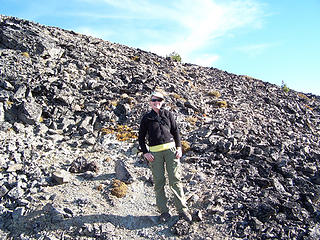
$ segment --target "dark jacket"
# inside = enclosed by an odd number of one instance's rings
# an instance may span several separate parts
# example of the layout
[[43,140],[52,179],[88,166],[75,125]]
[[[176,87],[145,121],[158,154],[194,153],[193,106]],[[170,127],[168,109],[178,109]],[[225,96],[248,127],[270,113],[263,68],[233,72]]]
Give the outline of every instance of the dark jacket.
[[143,153],[147,153],[148,151],[146,147],[146,137],[148,133],[148,142],[149,146],[153,146],[171,142],[175,141],[176,147],[181,147],[181,141],[179,132],[177,126],[176,122],[171,112],[161,109],[160,108],[159,115],[153,110],[148,113],[144,115],[141,121],[139,131],[139,144]]

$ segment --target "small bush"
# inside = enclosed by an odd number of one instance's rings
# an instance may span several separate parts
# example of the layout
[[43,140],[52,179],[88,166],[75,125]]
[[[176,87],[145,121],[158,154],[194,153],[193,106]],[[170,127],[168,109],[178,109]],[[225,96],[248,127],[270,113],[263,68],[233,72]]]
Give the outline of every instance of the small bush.
[[104,188],[102,184],[100,184],[95,188],[99,191],[103,191]]
[[218,98],[221,97],[221,93],[218,91],[212,91],[208,92],[208,95],[214,97]]
[[286,84],[285,85],[284,81],[282,81],[282,85],[281,86],[282,90],[286,93],[288,93],[290,90]]
[[181,143],[183,153],[185,153],[189,151],[190,149],[190,144],[186,141],[182,140]]
[[305,105],[306,108],[312,111],[313,111],[313,108],[307,105]]
[[100,131],[105,134],[112,134],[116,135],[117,140],[122,141],[132,140],[137,138],[138,137],[136,132],[133,131],[133,129],[126,125],[119,125],[115,127],[111,126],[102,128]]
[[302,99],[307,100],[305,101],[310,101],[310,98],[309,98],[305,95],[301,93],[298,93],[298,96]]
[[182,96],[176,93],[171,93],[170,95],[174,98],[182,101],[186,101]]
[[226,108],[228,105],[226,101],[217,101],[216,103],[219,108]]
[[132,59],[130,60],[136,61],[134,62],[139,62],[140,61],[140,57],[138,56],[134,56],[130,58]]
[[126,184],[123,182],[117,179],[115,179],[112,184],[111,193],[113,195],[119,198],[121,198],[125,196],[127,192],[128,188]]
[[118,101],[114,100],[115,101],[110,101],[110,104],[114,107],[116,107],[118,105]]
[[181,62],[181,60],[182,60],[180,55],[178,53],[174,52],[173,52],[168,55],[166,56],[177,62]]
[[186,120],[188,122],[193,125],[195,125],[198,120],[196,117],[189,116],[191,117],[187,117]]
[[22,55],[23,56],[27,58],[30,58],[30,56],[28,52],[23,52],[21,53]]

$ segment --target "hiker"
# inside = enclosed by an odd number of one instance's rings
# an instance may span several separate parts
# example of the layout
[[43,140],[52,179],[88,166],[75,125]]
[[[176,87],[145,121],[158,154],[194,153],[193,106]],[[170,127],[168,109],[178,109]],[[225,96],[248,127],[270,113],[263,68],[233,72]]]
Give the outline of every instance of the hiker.
[[[167,222],[171,217],[171,215],[167,205],[167,199],[164,188],[166,180],[165,177],[165,168],[168,175],[170,188],[174,195],[174,202],[180,218],[182,218],[191,223],[192,219],[187,206],[180,177],[181,173],[180,160],[182,153],[180,136],[176,122],[171,112],[161,108],[164,102],[164,96],[160,91],[156,91],[151,94],[149,104],[152,110],[144,115],[141,121],[139,131],[139,144],[145,158],[148,162],[152,172],[156,197],[156,204],[161,214],[160,219],[161,222]],[[146,136],[148,139],[149,150],[146,145]]]

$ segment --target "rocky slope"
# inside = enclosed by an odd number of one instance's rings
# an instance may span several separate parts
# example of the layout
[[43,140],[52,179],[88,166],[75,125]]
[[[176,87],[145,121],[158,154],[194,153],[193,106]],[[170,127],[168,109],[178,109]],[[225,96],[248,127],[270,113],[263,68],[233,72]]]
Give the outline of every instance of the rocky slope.
[[[1,137],[0,156],[0,236],[4,239],[320,239],[320,227],[320,96],[292,91],[286,92],[281,87],[246,76],[240,76],[216,69],[181,63],[151,53],[53,27],[43,26],[33,22],[0,15],[0,133]],[[183,180],[190,207],[194,213],[195,222],[191,225],[174,217],[166,224],[161,225],[158,221],[149,169],[138,152],[136,134],[142,114],[148,110],[149,93],[156,88],[162,88],[167,94],[166,107],[174,112],[184,141]]]

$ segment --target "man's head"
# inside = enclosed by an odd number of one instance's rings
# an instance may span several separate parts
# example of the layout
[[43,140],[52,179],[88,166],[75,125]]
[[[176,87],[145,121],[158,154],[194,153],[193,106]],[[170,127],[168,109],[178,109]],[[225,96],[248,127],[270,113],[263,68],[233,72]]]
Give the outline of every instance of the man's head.
[[150,104],[151,107],[154,111],[158,112],[161,107],[162,107],[164,100],[164,95],[162,93],[158,91],[154,91],[151,95]]

